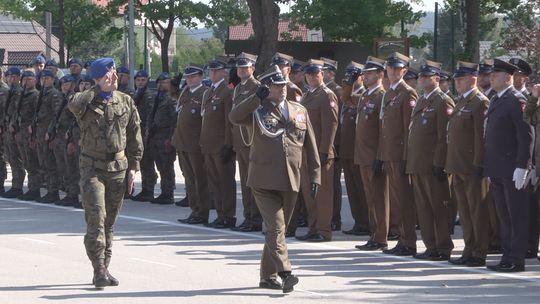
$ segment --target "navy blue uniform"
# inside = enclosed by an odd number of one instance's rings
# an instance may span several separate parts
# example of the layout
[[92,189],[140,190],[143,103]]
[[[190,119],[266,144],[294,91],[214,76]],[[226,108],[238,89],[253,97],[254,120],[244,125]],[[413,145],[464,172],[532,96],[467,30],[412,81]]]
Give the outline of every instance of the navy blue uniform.
[[500,224],[501,242],[503,249],[502,263],[510,263],[518,265],[524,265],[524,260],[527,248],[529,192],[523,189],[517,190],[512,180],[514,169],[519,168],[531,168],[534,131],[532,126],[523,120],[523,110],[526,104],[526,98],[511,86],[500,98],[495,94],[491,100],[486,117],[485,149],[484,164],[484,175],[491,178],[491,187]]

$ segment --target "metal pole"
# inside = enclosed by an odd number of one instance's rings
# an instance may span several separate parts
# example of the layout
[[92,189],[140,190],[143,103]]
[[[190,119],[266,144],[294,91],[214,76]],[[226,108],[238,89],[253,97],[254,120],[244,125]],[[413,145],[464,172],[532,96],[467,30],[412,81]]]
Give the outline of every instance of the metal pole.
[[450,9],[451,17],[451,26],[450,38],[451,40],[451,61],[452,69],[456,68],[455,67],[455,42],[455,14],[453,8],[451,11]]
[[51,59],[51,41],[52,21],[52,15],[50,11],[45,11],[46,34],[46,47],[45,54],[47,59]]
[[143,49],[144,55],[144,68],[147,72],[148,70],[148,42],[147,25],[147,21],[145,17],[144,26],[144,45]]
[[437,44],[438,36],[438,2],[435,2],[434,21],[434,29],[433,48],[433,57],[436,62],[437,60],[437,54],[438,42]]
[[129,45],[128,50],[128,63],[130,74],[129,79],[128,86],[130,90],[134,90],[134,86],[135,64],[135,53],[134,22],[134,5],[133,0],[129,0],[128,8],[129,22],[129,34],[128,41]]

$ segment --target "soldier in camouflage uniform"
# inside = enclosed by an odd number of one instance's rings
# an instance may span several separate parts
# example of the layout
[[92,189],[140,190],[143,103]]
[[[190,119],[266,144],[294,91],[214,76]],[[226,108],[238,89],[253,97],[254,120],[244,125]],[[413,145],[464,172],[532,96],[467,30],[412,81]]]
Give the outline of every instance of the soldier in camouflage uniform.
[[[7,177],[6,162],[4,149],[4,145],[3,136],[0,130],[0,194],[5,192],[4,183]],[[3,80],[3,71],[0,71],[0,122],[3,122],[4,118],[4,107],[8,97],[9,97],[10,88]]]
[[128,187],[133,188],[135,172],[139,170],[139,162],[142,157],[143,149],[142,138],[140,132],[140,119],[134,103],[130,96],[116,90],[117,78],[114,60],[110,58],[101,58],[94,61],[91,65],[91,75],[95,80],[97,85],[92,89],[75,95],[73,99],[68,103],[68,107],[75,116],[79,125],[81,134],[80,144],[81,148],[80,163],[81,179],[80,183],[83,203],[87,225],[87,230],[84,241],[88,257],[92,263],[94,270],[93,282],[96,288],[118,285],[118,281],[109,273],[108,268],[112,254],[113,226],[122,205],[125,188],[126,169],[128,172]]
[[[52,145],[58,174],[61,178],[63,185],[63,190],[67,193],[64,198],[55,202],[55,205],[81,207],[78,197],[79,193],[79,183],[80,177],[78,163],[78,153],[77,144],[78,138],[72,139],[66,134],[74,127],[78,128],[73,114],[67,107],[69,100],[73,98],[75,86],[75,80],[72,76],[68,75],[60,79],[62,94],[62,101],[56,106],[53,119],[49,127],[49,139]],[[69,144],[73,146],[68,149]]]
[[33,71],[28,70],[23,72],[21,81],[24,89],[22,97],[17,101],[13,118],[10,120],[9,129],[13,135],[18,148],[21,153],[22,160],[24,168],[28,173],[28,191],[17,198],[27,201],[37,200],[41,198],[40,189],[42,181],[35,143],[31,139],[29,128],[33,120],[40,93],[36,88],[36,77]]
[[176,156],[175,150],[171,143],[172,136],[176,123],[175,100],[170,97],[169,93],[171,85],[171,79],[168,73],[162,73],[157,79],[158,91],[151,109],[148,114],[147,121],[147,127],[145,136],[146,150],[150,157],[154,162],[160,174],[161,194],[150,202],[165,205],[174,203],[175,176],[174,167],[174,163]]
[[[155,91],[151,90],[148,86],[149,76],[147,72],[143,70],[139,70],[135,76],[135,82],[136,90],[134,98],[134,101],[141,119],[141,133],[145,135],[146,129],[146,121],[150,111],[152,110],[152,106],[156,95]],[[157,175],[155,169],[154,162],[149,151],[145,151],[140,164],[141,168],[141,180],[142,188],[140,193],[132,197],[132,200],[137,201],[146,201],[151,202],[154,198],[154,188],[157,181]]]
[[95,84],[93,79],[87,75],[83,76],[80,81],[78,86],[79,90],[79,92],[83,92],[90,89]]
[[31,135],[31,141],[35,146],[39,164],[40,176],[46,177],[47,189],[47,194],[39,200],[42,203],[52,203],[59,199],[58,187],[59,189],[59,182],[57,169],[52,148],[48,134],[49,126],[54,117],[54,110],[61,101],[61,94],[54,87],[54,83],[55,77],[51,70],[43,70],[41,73],[42,91],[40,93],[34,116],[33,121],[28,130]]
[[15,198],[22,194],[22,189],[26,173],[23,168],[21,155],[13,135],[9,130],[9,124],[13,118],[17,102],[20,98],[23,91],[22,87],[20,85],[21,72],[16,66],[8,69],[6,74],[7,82],[10,87],[10,90],[2,108],[4,115],[4,119],[2,122],[2,134],[6,155],[11,168],[12,178],[12,188],[2,194],[2,197],[9,198]]

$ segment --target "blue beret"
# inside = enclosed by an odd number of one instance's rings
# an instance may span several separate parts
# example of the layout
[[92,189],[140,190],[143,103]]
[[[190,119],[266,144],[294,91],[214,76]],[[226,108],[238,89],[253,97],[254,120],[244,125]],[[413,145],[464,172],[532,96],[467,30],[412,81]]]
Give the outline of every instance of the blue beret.
[[54,72],[49,69],[45,69],[40,72],[40,77],[50,77],[54,78],[55,76]]
[[83,62],[78,58],[73,58],[69,60],[68,63],[69,66],[73,64],[77,64],[82,67],[83,67]]
[[93,61],[90,67],[90,75],[93,79],[97,79],[102,77],[110,70],[114,68],[115,68],[115,64],[114,59],[113,59],[109,57],[103,57],[105,58],[100,58]]
[[32,70],[25,70],[22,74],[22,78],[27,77],[33,77],[37,76],[35,74]]
[[149,76],[147,72],[148,71],[142,70],[138,70],[134,77],[134,78],[143,77],[148,78]]
[[67,75],[65,76],[60,79],[60,83],[63,84],[69,82],[74,82],[75,80],[75,78],[74,77],[70,75]]
[[19,68],[15,67],[10,67],[6,72],[6,76],[13,75],[19,75],[20,77],[21,73],[21,70]]
[[129,74],[130,71],[129,70],[127,67],[122,66],[118,68],[117,69],[117,73],[120,73]]
[[162,72],[158,77],[156,80],[157,81],[163,80],[170,79],[170,75],[166,72]]
[[46,59],[41,55],[37,55],[39,56],[34,57],[31,62],[32,65],[39,64],[44,64],[46,63]]
[[47,61],[45,65],[46,67],[49,66],[58,67],[58,66],[57,62],[53,59],[51,59]]

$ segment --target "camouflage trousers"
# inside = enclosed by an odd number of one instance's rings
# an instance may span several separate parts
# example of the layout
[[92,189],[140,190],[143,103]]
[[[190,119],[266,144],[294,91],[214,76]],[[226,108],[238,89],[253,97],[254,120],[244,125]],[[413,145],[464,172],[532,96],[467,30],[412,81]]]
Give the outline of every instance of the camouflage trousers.
[[15,134],[15,140],[17,144],[19,150],[21,154],[22,161],[24,168],[28,173],[28,181],[27,185],[30,191],[39,191],[43,180],[41,175],[37,153],[35,144],[32,145],[30,141],[30,135],[26,127],[20,129],[20,131]]
[[22,160],[21,153],[13,135],[7,132],[3,134],[4,144],[6,155],[11,169],[12,177],[12,188],[17,189],[22,189],[26,174],[24,169]]
[[45,130],[38,130],[36,137],[36,150],[39,163],[40,176],[45,179],[47,186],[48,192],[57,192],[59,188],[59,181],[60,179],[55,161],[53,150],[51,149],[52,145],[50,145],[45,139]]
[[60,182],[64,185],[64,189],[68,197],[77,198],[80,192],[79,181],[80,181],[79,162],[78,163],[79,155],[79,151],[77,151],[73,154],[68,154],[67,149],[67,144],[65,139],[59,138],[55,138],[53,142],[52,141],[54,155],[56,166],[60,180]]
[[87,254],[94,267],[108,263],[112,255],[113,226],[123,203],[123,198],[125,190],[125,179],[126,171],[109,172],[88,166],[81,166],[80,170],[81,174],[80,185],[82,196],[82,202],[85,212],[85,218],[87,225],[87,230],[84,238],[84,242]]

